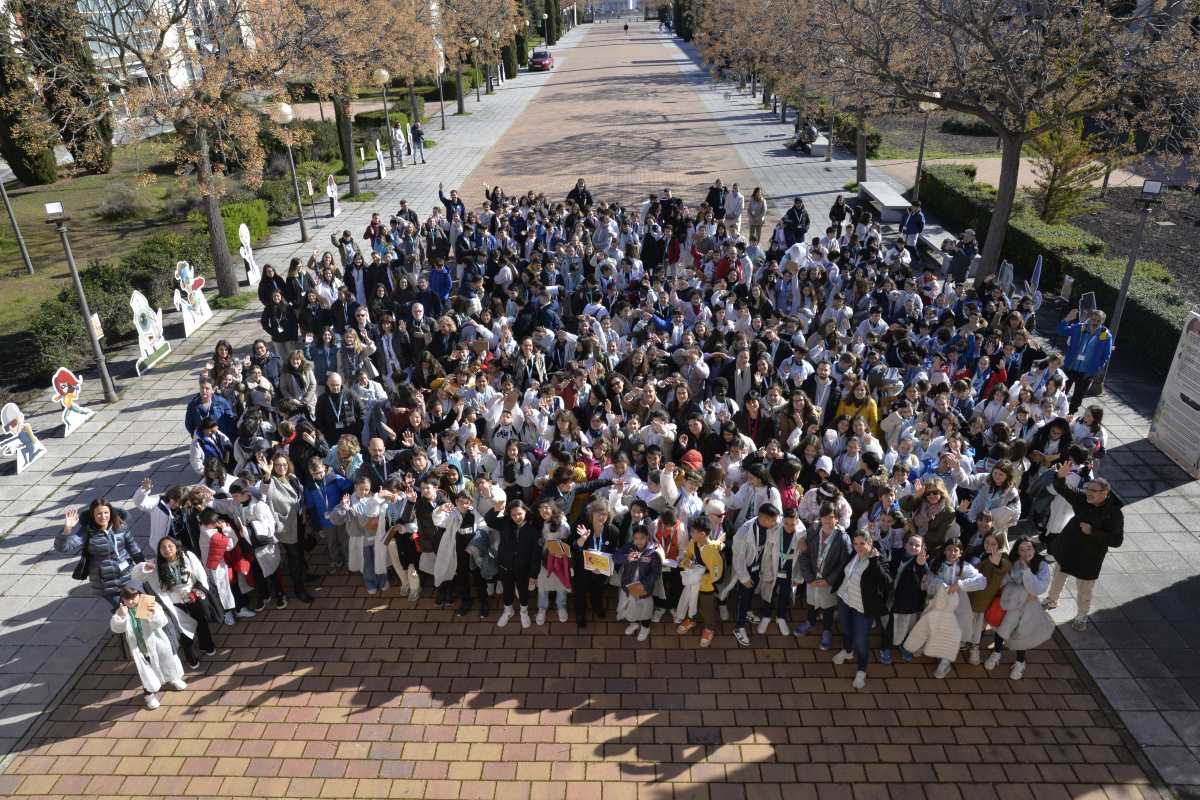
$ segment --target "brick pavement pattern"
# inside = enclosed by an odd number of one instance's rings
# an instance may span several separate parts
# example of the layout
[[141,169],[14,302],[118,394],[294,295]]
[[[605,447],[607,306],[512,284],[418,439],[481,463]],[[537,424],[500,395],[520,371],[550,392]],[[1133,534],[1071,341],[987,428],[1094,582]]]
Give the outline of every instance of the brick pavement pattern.
[[[99,410],[86,438],[44,439],[56,457],[0,484],[0,592],[6,605],[0,642],[0,742],[6,751],[63,686],[62,703],[24,740],[0,776],[0,795],[62,796],[584,798],[680,797],[971,798],[1094,797],[1115,800],[1159,793],[1135,757],[1133,734],[1182,759],[1196,743],[1192,710],[1167,710],[1189,698],[1183,665],[1165,658],[1192,639],[1167,640],[1167,623],[1190,637],[1173,610],[1153,626],[1144,624],[1154,603],[1136,602],[1145,574],[1136,558],[1120,561],[1087,639],[1065,632],[1122,716],[1111,714],[1058,640],[1030,654],[1030,667],[1020,684],[961,663],[944,683],[933,679],[929,661],[872,667],[866,692],[850,691],[851,666],[835,667],[810,639],[756,636],[749,651],[734,647],[727,624],[710,650],[660,624],[646,645],[620,635],[622,624],[598,623],[581,636],[572,623],[498,631],[493,621],[460,621],[428,600],[413,608],[397,591],[369,599],[356,576],[327,578],[311,608],[297,602],[217,633],[218,654],[154,712],[142,708],[137,677],[114,643],[93,650],[106,631],[106,607],[67,575],[73,561],[47,552],[63,509],[104,493],[123,501],[148,472],[161,487],[187,478],[181,419],[199,367],[219,337],[242,347],[259,334],[255,311],[224,312],[179,347],[168,363],[133,383],[120,403]],[[671,184],[692,201],[716,172],[783,199],[798,191],[816,199],[814,222],[853,169],[853,161],[783,157],[772,143],[786,132],[742,98],[706,83],[688,53],[647,25],[634,24],[628,44],[615,26],[587,26],[572,32],[558,51],[561,72],[517,78],[466,118],[456,118],[430,155],[440,166],[388,178],[378,203],[352,208],[335,225],[360,231],[374,206],[385,212],[397,195],[427,209],[440,176],[475,199],[486,173],[512,192],[530,187],[565,193],[581,168],[559,165],[589,155],[582,172],[600,198],[627,179],[639,193]],[[1143,484],[1129,532],[1149,561],[1167,544],[1186,555],[1195,483]],[[1147,480],[1145,467],[1164,469],[1143,446],[1144,398],[1113,396],[1114,467],[1129,469],[1131,482]],[[260,263],[307,251],[286,228],[275,234]],[[609,141],[643,142],[649,135],[666,143],[650,160]],[[488,146],[506,130],[529,138],[530,160],[508,136],[488,155]],[[644,131],[621,128],[622,109],[636,110]],[[576,91],[587,103],[565,116]],[[96,653],[77,680],[70,673]]]

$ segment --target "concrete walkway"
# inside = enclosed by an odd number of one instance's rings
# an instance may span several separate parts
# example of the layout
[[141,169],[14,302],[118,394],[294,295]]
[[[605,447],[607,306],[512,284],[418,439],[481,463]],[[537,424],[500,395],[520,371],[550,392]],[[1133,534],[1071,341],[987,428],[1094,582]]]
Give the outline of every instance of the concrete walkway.
[[[414,609],[391,593],[369,599],[359,582],[343,575],[326,581],[314,607],[296,603],[217,633],[219,654],[154,713],[140,707],[136,679],[116,646],[104,646],[106,606],[68,576],[74,561],[49,552],[64,509],[106,494],[123,503],[146,473],[161,486],[188,479],[182,418],[199,368],[219,337],[242,347],[259,333],[255,312],[223,312],[150,374],[135,381],[117,359],[124,397],[69,440],[44,435],[51,453],[25,475],[0,477],[0,594],[6,607],[0,635],[0,746],[16,749],[0,779],[0,794],[295,797],[680,798],[823,796],[912,799],[927,797],[1158,796],[1150,768],[1136,754],[1135,737],[1167,780],[1178,785],[1200,783],[1194,764],[1197,745],[1194,598],[1197,491],[1144,442],[1148,386],[1115,378],[1106,401],[1114,439],[1106,468],[1129,503],[1127,547],[1114,558],[1097,592],[1096,629],[1080,638],[1072,632],[1031,653],[1029,672],[1019,685],[962,663],[935,689],[927,662],[873,668],[869,692],[849,692],[850,667],[835,668],[810,640],[756,636],[752,650],[738,649],[725,631],[708,651],[663,625],[645,646],[634,645],[615,622],[593,624],[583,637],[569,624],[499,632],[492,621],[460,621],[427,600]],[[363,188],[380,193],[372,203],[351,205],[305,246],[295,228],[276,231],[257,259],[279,265],[327,245],[330,232],[348,228],[358,237],[374,209],[389,214],[402,196],[423,214],[435,201],[439,179],[476,201],[484,172],[512,193],[530,187],[563,194],[577,175],[596,187],[638,180],[639,163],[657,172],[648,183],[697,191],[718,175],[763,189],[783,207],[794,193],[805,194],[816,225],[853,171],[853,161],[798,158],[781,150],[788,131],[745,98],[708,84],[691,54],[647,24],[635,23],[626,42],[618,26],[581,26],[556,49],[556,72],[519,77],[440,134],[430,164]],[[648,90],[661,114],[660,152],[645,160],[639,147],[592,146],[596,115],[611,121],[610,140],[638,142],[654,120],[641,116],[623,128],[620,114]],[[1071,645],[1120,716],[1110,714],[1065,644]],[[574,95],[589,103],[573,115],[544,116],[542,103],[563,110]],[[680,164],[668,151],[675,138],[693,143]],[[38,430],[53,428],[48,410],[31,409]],[[521,144],[541,150],[539,159],[517,160]],[[37,717],[56,694],[60,703],[44,722]]]

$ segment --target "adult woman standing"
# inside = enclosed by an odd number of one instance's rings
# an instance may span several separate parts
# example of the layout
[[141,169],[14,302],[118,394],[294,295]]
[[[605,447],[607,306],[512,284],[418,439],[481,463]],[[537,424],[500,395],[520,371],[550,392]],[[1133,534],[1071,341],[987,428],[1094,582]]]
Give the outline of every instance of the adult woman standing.
[[1051,579],[1050,565],[1036,551],[1033,541],[1027,537],[1020,537],[1010,557],[1013,565],[1005,580],[1001,596],[1001,604],[1005,611],[1005,617],[996,629],[995,649],[984,665],[989,671],[997,666],[1007,645],[1015,651],[1016,659],[1009,676],[1011,680],[1020,680],[1024,674],[1026,662],[1025,651],[1046,642],[1053,634],[1054,624],[1039,602],[1039,596],[1049,588]]
[[870,534],[860,530],[853,538],[854,557],[845,564],[841,584],[837,591],[839,615],[844,640],[843,649],[833,657],[833,663],[839,665],[853,657],[857,668],[853,684],[856,689],[864,689],[869,655],[869,633],[873,623],[887,613],[887,601],[891,588],[891,582],[887,567]]
[[[180,629],[180,647],[184,652],[189,668],[197,669],[200,661],[199,654],[215,655],[216,650],[209,627],[210,614],[217,613],[213,604],[216,599],[209,594],[209,584],[205,568],[196,555],[183,549],[179,542],[171,537],[166,537],[159,542],[155,561],[143,563],[139,577],[153,593],[173,606],[165,610],[175,617]],[[187,613],[177,613],[177,609]]]
[[909,515],[909,524],[912,531],[921,534],[931,554],[939,553],[945,542],[958,536],[958,528],[953,507],[950,503],[945,485],[939,477],[914,482],[913,494],[901,501],[901,509]]
[[810,631],[820,615],[822,623],[820,648],[827,651],[832,645],[832,629],[837,601],[837,592],[844,574],[845,567],[853,555],[851,539],[838,523],[838,510],[831,502],[825,502],[819,507],[819,524],[810,531],[798,557],[799,576],[806,582],[806,599],[808,606],[807,620],[799,625],[794,632],[796,636],[804,636]]
[[282,545],[295,596],[303,602],[310,603],[314,600],[305,587],[305,578],[307,570],[304,548],[300,541],[300,511],[303,494],[303,488],[293,472],[292,463],[285,452],[277,451],[271,459],[269,471],[259,485],[259,492],[281,523],[277,536],[278,542]]
[[271,291],[260,317],[260,325],[269,336],[276,354],[282,359],[286,359],[288,355],[297,345],[299,331],[297,314],[292,305],[286,301],[283,290],[276,288]]
[[1008,549],[1007,532],[1021,517],[1021,502],[1011,461],[1002,458],[994,464],[989,472],[972,474],[959,478],[958,488],[977,491],[967,507],[966,514],[971,529],[964,534],[964,538],[970,543],[979,514],[986,510],[991,514],[995,534],[1000,541],[1001,552]]
[[317,395],[317,381],[313,364],[306,358],[302,350],[292,350],[288,355],[280,376],[279,395],[281,399],[296,403],[308,419],[314,419]]
[[759,244],[767,212],[767,203],[761,187],[755,187],[747,204],[747,210],[749,217],[749,241],[754,244]]
[[140,547],[128,529],[125,512],[114,508],[105,497],[91,503],[82,519],[76,509],[70,508],[65,513],[63,530],[55,537],[54,550],[69,555],[81,555],[87,566],[87,574],[90,585],[106,599],[115,610],[120,601],[120,591],[129,581],[133,565],[144,560]]

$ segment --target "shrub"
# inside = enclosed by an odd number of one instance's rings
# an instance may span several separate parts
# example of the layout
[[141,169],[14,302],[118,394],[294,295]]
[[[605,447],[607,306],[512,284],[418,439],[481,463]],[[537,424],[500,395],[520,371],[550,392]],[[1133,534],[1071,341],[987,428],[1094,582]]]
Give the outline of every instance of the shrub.
[[284,219],[293,219],[296,211],[294,188],[289,173],[286,177],[263,180],[256,195],[267,204],[268,221],[273,225]]
[[[294,129],[303,129],[311,139],[307,144],[293,146],[293,156],[297,162],[309,160],[334,160],[340,158],[339,142],[334,121],[306,120],[297,120],[289,126]],[[283,170],[286,170],[286,146],[273,135],[269,126],[263,125],[260,131],[259,137],[260,145],[271,155],[281,155],[284,160]]]
[[104,221],[117,222],[140,218],[146,216],[151,213],[152,207],[151,201],[144,190],[128,184],[118,184],[109,190],[97,208],[96,215]]
[[65,302],[59,299],[53,299],[42,304],[30,323],[28,331],[34,352],[30,360],[33,373],[39,377],[49,377],[60,366],[68,366],[78,370],[90,355],[90,347],[77,304]]
[[[456,72],[452,68],[443,73],[442,82],[445,102],[449,102],[457,100]],[[482,84],[482,70],[475,70],[469,67],[463,67],[463,82],[464,92],[469,93],[478,85]],[[433,89],[432,99],[437,97],[436,85]]]
[[955,135],[983,137],[995,137],[996,135],[992,128],[985,122],[977,118],[971,117],[952,116],[942,121],[939,127],[940,131],[944,133]]
[[[382,109],[355,113],[353,122],[356,127],[367,129],[378,129],[382,127],[384,118]],[[410,123],[408,113],[390,108],[388,116],[393,125],[398,124],[403,128]]]
[[[845,147],[852,149],[856,147],[858,125],[856,115],[847,113],[839,113],[835,116],[834,129],[834,135],[836,142]],[[882,141],[882,134],[880,130],[869,122],[865,122],[866,142],[866,157],[871,158],[876,156]]]
[[182,234],[171,232],[161,232],[144,239],[136,248],[121,259],[121,267],[131,286],[143,292],[153,307],[170,307],[175,286],[174,266],[177,261],[186,260],[194,266],[200,274],[212,275],[212,258],[207,234]]
[[246,224],[249,230],[251,242],[259,242],[269,234],[268,208],[266,201],[258,199],[248,201],[229,203],[221,205],[221,214],[226,231],[226,236],[231,252],[236,253],[239,246],[238,231],[241,224]]

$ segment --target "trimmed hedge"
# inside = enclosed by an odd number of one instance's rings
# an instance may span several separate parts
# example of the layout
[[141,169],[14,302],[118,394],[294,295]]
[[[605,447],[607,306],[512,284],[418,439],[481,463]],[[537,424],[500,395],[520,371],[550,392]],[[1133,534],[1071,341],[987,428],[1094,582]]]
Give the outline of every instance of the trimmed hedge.
[[[1039,255],[1043,256],[1042,289],[1057,289],[1065,275],[1074,277],[1076,294],[1095,291],[1098,306],[1112,313],[1124,274],[1126,260],[1103,257],[1104,242],[1092,234],[1069,224],[1049,225],[1019,209],[1011,219],[1005,240],[1004,257],[1013,263],[1018,274],[1028,274]],[[1171,274],[1157,262],[1139,261],[1130,290],[1120,336],[1136,339],[1140,356],[1148,366],[1168,370],[1189,305],[1173,286]],[[921,199],[925,209],[950,226],[975,229],[982,244],[987,231],[996,194],[994,187],[974,181],[975,169],[969,165],[931,165],[922,172]]]
[[[147,238],[116,265],[94,259],[80,275],[91,310],[100,317],[105,336],[104,343],[109,345],[134,333],[129,299],[134,288],[142,291],[153,308],[171,309],[174,287],[174,263],[185,259],[197,267],[198,271],[211,277],[212,269],[207,236],[160,233]],[[30,324],[28,332],[34,351],[32,361],[35,374],[48,377],[59,365],[79,369],[90,363],[92,356],[73,287],[63,288],[56,298],[42,305]]]
[[265,239],[269,232],[269,215],[267,202],[261,198],[222,205],[220,211],[231,253],[236,254],[240,246],[238,231],[241,224],[247,224],[252,244]]
[[939,127],[941,132],[954,135],[981,137],[996,137],[995,131],[985,122],[977,118],[953,116],[944,120]]
[[[377,129],[382,127],[384,118],[382,109],[362,112],[354,114],[353,123],[358,128]],[[394,124],[399,124],[402,128],[410,123],[408,112],[389,109],[388,118]],[[418,97],[418,102],[423,106],[423,100]]]

